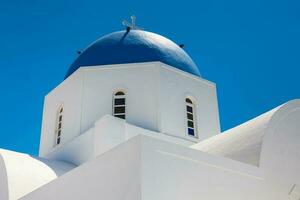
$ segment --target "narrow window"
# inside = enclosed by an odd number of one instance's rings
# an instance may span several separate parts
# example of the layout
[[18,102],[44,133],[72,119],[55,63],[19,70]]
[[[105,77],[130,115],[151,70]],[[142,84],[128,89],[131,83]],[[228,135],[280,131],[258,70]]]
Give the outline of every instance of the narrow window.
[[63,117],[63,112],[64,110],[62,106],[58,109],[57,118],[57,122],[55,134],[55,146],[59,145],[61,142],[62,129]]
[[186,111],[187,127],[187,134],[190,136],[197,137],[197,135],[195,125],[195,107],[193,102],[190,98],[186,98]]
[[121,91],[119,91],[115,93],[113,99],[113,115],[116,117],[124,119],[126,118],[126,102],[125,93]]

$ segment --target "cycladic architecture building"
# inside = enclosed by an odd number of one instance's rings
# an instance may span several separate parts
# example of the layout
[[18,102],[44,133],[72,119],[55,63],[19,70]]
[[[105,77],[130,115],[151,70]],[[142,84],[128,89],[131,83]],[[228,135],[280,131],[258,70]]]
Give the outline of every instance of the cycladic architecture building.
[[220,129],[216,85],[202,77],[195,63],[181,47],[168,39],[157,34],[137,29],[134,23],[125,30],[112,33],[100,38],[80,53],[69,69],[64,81],[49,93],[45,99],[40,144],[39,157],[34,157],[24,154],[0,149],[0,200],[118,200],[277,200],[299,200],[300,196],[300,100],[293,100],[241,125],[221,133]]

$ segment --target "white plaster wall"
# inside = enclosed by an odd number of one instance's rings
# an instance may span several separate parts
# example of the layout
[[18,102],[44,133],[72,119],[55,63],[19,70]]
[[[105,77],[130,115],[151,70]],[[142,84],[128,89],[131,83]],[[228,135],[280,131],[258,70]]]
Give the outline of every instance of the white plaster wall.
[[94,158],[95,158],[95,147],[94,143],[95,139],[95,126],[84,133],[76,137],[62,145],[56,148],[50,153],[45,156],[48,159],[59,160],[68,162],[72,163],[76,165],[80,165]]
[[161,140],[176,144],[182,146],[189,147],[192,142],[182,139],[170,136],[163,134],[138,127],[128,123],[121,119],[113,117],[109,115],[107,115],[98,120],[95,124],[94,140],[95,152],[95,156],[100,155],[108,151],[138,135],[143,135]]
[[[160,73],[160,83],[159,87],[160,95],[159,105],[160,113],[160,132],[187,139],[197,141],[205,139],[220,133],[218,105],[215,84],[206,80],[175,69],[171,70],[168,66],[161,64]],[[187,127],[185,97],[192,97],[195,103],[197,124],[196,124],[199,140],[196,140],[187,134]]]
[[135,136],[141,134],[146,135],[176,144],[188,147],[194,143],[182,139],[155,132],[138,127],[127,123],[123,120],[109,115],[105,115],[95,123],[94,127],[90,128],[89,130],[61,146],[57,148],[52,152],[45,157],[48,159],[59,160],[68,162],[72,163],[76,165],[80,165],[95,158],[96,157],[108,151]]
[[39,155],[44,156],[52,151],[53,151],[55,142],[55,135],[57,115],[58,110],[60,105],[63,105],[64,109],[63,116],[63,125],[62,127],[63,137],[61,137],[61,144],[65,143],[70,140],[74,137],[80,134],[81,111],[83,83],[83,74],[79,72],[73,74],[67,79],[58,86],[45,97],[43,116],[42,125],[41,137],[40,142],[40,150]]
[[140,140],[138,137],[125,143],[102,155],[97,157],[93,160],[84,164],[61,177],[20,199],[25,200],[79,200],[97,200],[101,199],[110,200],[141,200],[140,185]]
[[266,176],[266,180],[276,195],[277,199],[283,199],[298,200],[300,197],[300,136],[300,99],[297,100],[293,100],[285,104],[272,116],[265,134],[262,147],[260,165]]
[[82,121],[81,122],[81,130],[84,131],[91,127],[98,119],[107,114],[112,115],[112,107],[113,93],[119,89],[126,91],[126,121],[133,124],[138,125],[141,127],[153,130],[157,130],[157,94],[158,89],[157,85],[158,63],[153,63],[149,63],[131,64],[113,65],[94,67],[90,67],[84,68],[85,78],[84,84]]
[[95,127],[95,135],[94,139],[95,151],[95,155],[100,155],[127,141],[131,138],[137,135],[135,134],[128,134],[127,130],[126,129],[127,126],[125,120],[124,120],[110,116],[111,115],[106,115],[96,122]]
[[45,157],[48,159],[59,160],[68,162],[72,163],[76,165],[80,165],[91,160],[100,155],[125,142],[139,133],[129,132],[128,133],[127,128],[128,124],[123,120],[109,115],[105,115],[100,119],[96,122],[92,128],[63,145],[58,147],[52,152]]
[[[152,63],[128,64],[102,66],[84,67],[79,69],[50,93],[46,96],[45,101],[41,139],[40,146],[40,155],[45,157],[53,151],[62,152],[62,150],[55,151],[55,149],[60,149],[64,144],[93,127],[95,122],[103,116],[108,114],[112,115],[112,109],[113,93],[119,89],[126,91],[126,120],[129,122],[151,130],[157,130],[157,91],[158,63]],[[64,104],[63,125],[61,144],[54,148],[57,110],[60,104]]]
[[267,187],[262,171],[258,168],[228,159],[210,155],[196,150],[166,142],[144,135],[139,135],[88,162],[82,165],[61,177],[29,194],[21,199],[26,200],[54,199],[61,200],[69,199],[78,200],[84,199],[131,200],[155,200],[159,199],[170,200],[197,200],[202,199],[217,200],[221,199],[228,200],[274,200],[273,191]]
[[164,141],[165,141],[182,146],[189,147],[195,143],[191,141],[177,137],[172,137],[174,136],[164,134],[159,132],[156,132],[148,130],[126,123],[125,129],[126,131],[126,135],[134,136],[137,135],[141,134]]
[[[197,126],[200,139],[204,139],[211,136],[219,133],[219,123],[217,101],[214,84],[159,62],[148,62],[150,63],[128,64],[86,67],[82,67],[51,92],[45,99],[45,103],[40,150],[40,155],[45,157],[53,151],[62,152],[61,147],[65,144],[94,126],[95,122],[103,116],[112,114],[112,106],[114,92],[120,89],[126,91],[126,121],[131,124],[147,129],[195,142],[199,140],[187,135],[186,130],[185,96],[190,95],[196,99]],[[57,110],[60,104],[64,105],[63,125],[62,136],[62,143],[58,146],[54,148],[56,118]],[[81,162],[79,158],[75,163]]]
[[201,199],[218,200],[222,199],[225,200],[272,200],[272,192],[268,190],[262,172],[259,168],[248,165],[224,158],[214,156],[195,150],[164,142],[144,137],[143,136],[141,141],[142,147],[142,200],[149,200],[159,199],[172,200],[197,200]]

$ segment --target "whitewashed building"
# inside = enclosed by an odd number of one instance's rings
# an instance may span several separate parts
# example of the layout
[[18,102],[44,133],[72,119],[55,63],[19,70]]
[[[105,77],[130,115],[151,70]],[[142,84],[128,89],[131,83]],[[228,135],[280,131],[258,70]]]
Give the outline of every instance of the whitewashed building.
[[45,98],[40,145],[39,157],[34,157],[24,154],[0,149],[0,200],[86,200],[205,200],[300,200],[300,100],[293,100],[224,133],[220,133],[218,104],[215,84],[202,78],[196,65],[181,47],[168,39],[156,34],[129,27],[124,31],[111,33],[94,42],[82,52],[71,66],[64,81],[49,93]]

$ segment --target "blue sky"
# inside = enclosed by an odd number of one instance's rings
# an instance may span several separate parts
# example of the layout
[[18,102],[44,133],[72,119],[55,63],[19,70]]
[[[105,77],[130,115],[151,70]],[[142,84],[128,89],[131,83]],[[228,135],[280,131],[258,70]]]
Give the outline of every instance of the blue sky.
[[222,130],[226,130],[267,111],[287,101],[300,97],[300,11],[300,2],[295,0],[257,0],[245,1],[235,0],[183,1],[168,0],[136,1],[112,1],[74,0],[70,1],[54,0],[48,1],[28,0],[24,1],[18,0],[10,1],[0,0],[0,87],[1,95],[0,102],[2,106],[0,118],[0,147],[37,155],[39,144],[43,104],[43,98],[48,92],[62,81],[69,66],[76,57],[76,50],[84,48],[90,43],[104,34],[123,29],[121,22],[132,14],[137,15],[137,23],[146,30],[158,33],[171,39],[176,42],[185,44],[185,49],[197,64],[203,77],[216,83],[218,88],[219,107]]

